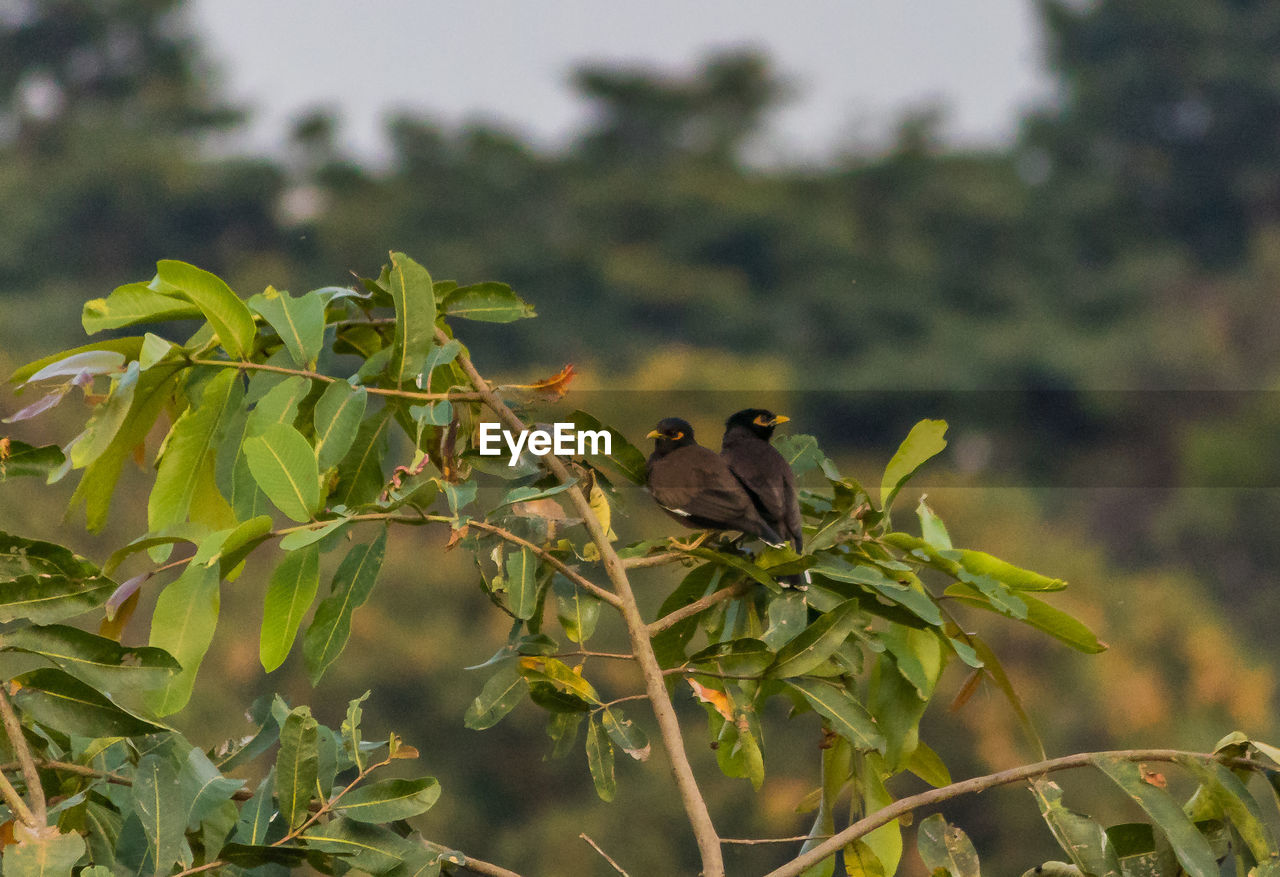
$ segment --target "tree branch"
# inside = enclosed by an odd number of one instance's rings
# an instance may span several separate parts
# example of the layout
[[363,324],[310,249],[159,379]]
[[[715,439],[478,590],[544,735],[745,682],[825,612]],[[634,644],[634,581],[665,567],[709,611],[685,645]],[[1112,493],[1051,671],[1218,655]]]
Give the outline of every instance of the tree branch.
[[586,842],[616,871],[623,877],[629,877],[628,873],[592,839],[584,833],[580,833],[579,837]]
[[[602,565],[621,604],[617,607],[624,620],[633,653],[644,677],[646,689],[681,799],[700,851],[703,877],[724,877],[723,858],[718,836],[687,756],[678,720],[650,639],[649,629],[641,614],[622,563],[599,520],[590,505],[589,499],[563,461],[551,454],[542,457],[543,464],[562,484],[574,484],[566,492],[599,552]],[[509,429],[524,430],[526,426],[493,391],[478,372],[466,354],[460,354],[457,361],[485,403]],[[442,345],[450,340],[445,332],[437,326],[436,338]]]
[[673,626],[683,620],[696,615],[722,601],[743,595],[749,590],[745,582],[738,582],[733,585],[715,592],[670,613],[647,625],[648,636],[653,636]]
[[[30,808],[23,821],[33,827],[44,827],[47,823],[46,802],[41,782],[29,747],[23,733],[21,725],[6,691],[0,685],[0,715],[7,735],[20,765],[25,780]],[[5,784],[9,788],[4,790],[6,799],[13,789],[6,779]],[[14,808],[16,813],[21,813],[20,809]]]
[[[235,360],[224,360],[197,358],[192,357],[186,361],[193,366],[208,366],[250,371],[261,371],[302,377],[313,380],[329,383],[347,380],[308,370]],[[463,401],[482,401],[482,394],[475,392],[455,392],[437,393],[410,391],[397,388],[387,388],[363,386],[367,393],[417,401],[438,401],[442,400]]]
[[[602,588],[580,574],[545,549],[516,535],[505,529],[481,520],[471,519],[463,527],[473,526],[497,536],[513,544],[528,548],[576,584],[615,608],[621,606],[621,600],[617,595]],[[450,523],[452,519],[444,516],[426,515],[426,520]]]
[[661,566],[683,561],[690,559],[688,555],[678,552],[667,552],[657,554],[625,558],[621,560],[623,567],[628,570]]
[[497,865],[467,855],[465,862],[460,867],[478,874],[487,875],[487,877],[522,877],[519,874]]
[[1015,783],[1060,770],[1090,766],[1098,757],[1109,757],[1132,761],[1173,762],[1188,758],[1254,768],[1264,767],[1247,759],[1221,758],[1215,755],[1177,750],[1155,749],[1151,750],[1128,750],[1082,753],[1046,760],[959,782],[903,798],[859,820],[812,849],[769,873],[764,877],[797,877],[811,866],[834,854],[846,845],[908,812],[965,795],[977,793],[999,786]]

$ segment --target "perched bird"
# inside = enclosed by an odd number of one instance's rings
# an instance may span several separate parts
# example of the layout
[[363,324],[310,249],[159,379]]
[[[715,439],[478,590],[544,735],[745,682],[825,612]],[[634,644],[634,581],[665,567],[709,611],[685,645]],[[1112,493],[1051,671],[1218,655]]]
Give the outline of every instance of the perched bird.
[[777,425],[790,421],[788,417],[763,409],[745,409],[732,415],[727,421],[722,443],[721,456],[753,501],[764,520],[777,532],[789,540],[798,553],[803,549],[802,521],[793,472],[790,465],[769,442]]
[[[798,554],[803,552],[802,520],[792,467],[769,442],[777,425],[788,422],[789,418],[764,409],[751,408],[739,411],[728,418],[722,442],[721,456],[751,498],[764,521],[790,542]],[[810,578],[806,572],[803,578],[807,582]]]
[[648,490],[664,510],[687,527],[718,530],[735,530],[759,537],[770,544],[783,545],[785,540],[762,516],[752,499],[720,455],[696,443],[692,426],[681,418],[665,418],[646,437],[655,439],[655,450],[647,460]]

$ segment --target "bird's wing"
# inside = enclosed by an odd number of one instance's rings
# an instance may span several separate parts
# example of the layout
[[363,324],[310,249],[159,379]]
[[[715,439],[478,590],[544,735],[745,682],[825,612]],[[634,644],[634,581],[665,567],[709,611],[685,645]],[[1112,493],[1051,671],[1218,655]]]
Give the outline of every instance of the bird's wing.
[[802,524],[794,477],[791,467],[777,450],[765,442],[755,439],[726,445],[722,455],[733,473],[756,503],[765,519],[776,523],[777,529],[800,549],[803,541]]
[[759,535],[762,522],[749,496],[737,481],[725,462],[714,452],[700,446],[692,446],[671,452],[657,465],[650,465],[649,489],[657,501],[667,509],[684,516],[703,519],[725,529],[740,529]]

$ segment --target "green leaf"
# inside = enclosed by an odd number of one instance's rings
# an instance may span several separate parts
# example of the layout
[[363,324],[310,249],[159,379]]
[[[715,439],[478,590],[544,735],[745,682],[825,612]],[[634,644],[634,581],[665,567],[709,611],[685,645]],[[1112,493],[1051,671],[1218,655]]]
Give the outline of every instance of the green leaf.
[[1122,877],[1121,867],[1115,852],[1107,841],[1106,834],[1101,825],[1084,815],[1066,808],[1062,802],[1063,793],[1059,785],[1041,776],[1031,782],[1031,791],[1038,803],[1041,814],[1061,848],[1083,872],[1100,877]]
[[386,484],[382,469],[382,460],[393,410],[393,406],[386,406],[362,422],[350,450],[343,458],[338,467],[338,482],[330,496],[330,503],[354,507],[375,500]]
[[952,778],[945,764],[936,752],[922,741],[918,741],[915,749],[907,760],[905,765],[906,769],[927,783],[936,788],[952,784]]
[[448,315],[479,321],[503,323],[536,316],[534,308],[515,294],[507,284],[495,282],[484,282],[458,288],[449,293],[442,302],[442,309]]
[[386,373],[394,385],[401,386],[413,382],[422,369],[433,343],[436,314],[436,305],[432,280],[426,269],[402,253],[391,253],[392,266],[388,288],[394,303],[396,318],[391,358]]
[[275,765],[275,792],[281,816],[290,830],[299,827],[308,817],[308,808],[317,779],[318,756],[317,750],[318,724],[304,705],[291,711],[283,725],[280,736],[280,748]]
[[711,645],[694,654],[688,660],[692,665],[709,664],[711,672],[739,676],[758,676],[774,663],[777,657],[772,649],[760,639],[748,638],[741,638]]
[[538,604],[537,572],[538,568],[537,556],[529,547],[521,547],[519,551],[510,553],[506,561],[506,575],[505,579],[509,609],[516,618],[527,619],[532,617]]
[[150,645],[166,650],[183,668],[165,687],[149,694],[147,704],[160,716],[169,715],[182,708],[189,699],[199,665],[211,642],[217,622],[220,604],[219,569],[194,559],[180,577],[161,591],[152,615]]
[[1049,577],[1018,567],[984,552],[965,549],[959,551],[960,565],[975,575],[986,575],[996,579],[1012,589],[1022,591],[1058,591],[1067,588],[1067,583],[1063,580]]
[[385,555],[387,532],[383,527],[372,543],[356,545],[348,552],[335,574],[330,595],[322,600],[303,639],[304,660],[313,685],[317,683],[329,666],[345,647],[350,635],[352,612],[365,602],[371,592]]
[[985,575],[975,575],[963,569],[959,574],[961,581],[979,591],[988,601],[994,610],[1009,617],[1020,620],[1025,620],[1027,616],[1027,607],[1026,603],[993,577]]
[[168,436],[148,502],[148,526],[153,533],[187,519],[200,476],[207,466],[212,466],[214,449],[234,411],[243,397],[243,388],[234,371],[224,370],[208,381],[197,406],[187,408],[174,424]]
[[949,551],[952,547],[952,542],[944,524],[927,504],[924,496],[921,496],[917,508],[917,515],[920,522],[923,539],[938,549]]
[[20,675],[14,681],[21,687],[13,697],[20,709],[39,721],[64,733],[72,733],[88,737],[126,737],[161,732],[164,728],[126,711],[94,688],[59,669],[42,668]]
[[[73,867],[85,852],[85,841],[75,832],[63,833],[55,827],[44,827],[33,830],[20,823],[14,823],[14,836],[18,843],[4,847],[3,860],[3,873],[9,877],[71,877]],[[87,874],[87,869],[81,872],[83,877]]]
[[521,486],[512,489],[493,506],[491,512],[506,505],[521,502],[527,502],[556,495],[576,486],[576,482],[569,481],[546,488],[541,488],[534,486]]
[[236,792],[245,786],[244,780],[225,777],[199,747],[192,747],[188,752],[177,779],[182,800],[186,803],[186,829],[192,831],[197,830],[203,820],[224,803],[231,801]]
[[860,749],[883,749],[885,742],[871,716],[852,694],[839,685],[821,680],[801,677],[786,680],[786,684],[799,691],[814,709],[828,721],[832,730]]
[[576,410],[569,417],[578,431],[607,431],[610,436],[610,453],[606,455],[593,455],[588,457],[594,465],[605,460],[628,480],[637,485],[643,485],[647,479],[646,470],[646,455],[634,446],[618,431],[606,426],[593,416],[581,410]]
[[19,477],[39,477],[46,478],[65,464],[65,458],[61,448],[56,445],[36,446],[10,439],[0,439],[0,446],[4,449],[0,454],[0,482]]
[[[863,813],[875,813],[892,804],[894,800],[884,785],[884,779],[891,773],[876,754],[868,753],[863,755],[859,772]],[[875,865],[881,866],[886,874],[896,874],[902,857],[903,847],[901,823],[895,819],[863,836],[862,840],[875,857]]]
[[808,619],[808,607],[804,594],[791,588],[781,594],[773,596],[769,601],[767,611],[768,627],[759,639],[775,650],[780,648],[792,640],[805,629]]
[[325,304],[318,296],[306,295],[296,298],[268,286],[264,292],[251,298],[248,303],[249,307],[263,318],[276,332],[292,357],[296,366],[302,369],[313,369],[323,345],[325,324]]
[[140,370],[144,371],[163,361],[176,346],[167,340],[148,332],[145,334],[138,361]]
[[[257,399],[245,425],[244,436],[260,435],[273,424],[282,424],[293,426],[297,417],[300,404],[310,391],[312,383],[309,379],[300,376],[292,375],[279,380]],[[257,385],[251,384],[247,401],[252,401],[252,393]],[[267,375],[272,378],[278,378],[278,375]],[[261,372],[257,377],[262,378]]]
[[164,260],[157,263],[157,277],[164,284],[176,289],[176,293],[197,306],[209,322],[223,347],[233,359],[246,360],[251,352],[256,331],[252,315],[247,307],[235,294],[225,282],[212,273],[180,261]]
[[811,575],[862,585],[872,589],[882,596],[901,605],[932,626],[940,626],[944,623],[941,613],[934,601],[923,589],[896,581],[877,568],[869,565],[852,565],[829,556],[810,569]]
[[197,544],[209,537],[210,529],[207,525],[191,522],[183,522],[137,538],[113,552],[102,567],[105,575],[112,575],[126,559],[134,554],[159,546],[183,543]]
[[141,372],[136,363],[131,363],[124,374],[113,380],[107,399],[97,407],[81,435],[68,446],[69,457],[73,468],[84,468],[102,455],[120,430],[131,408]]
[[621,709],[605,707],[602,712],[602,723],[611,740],[637,761],[646,761],[650,755],[651,747],[645,734],[630,720],[624,717]]
[[1219,762],[1206,762],[1192,757],[1182,757],[1177,762],[1198,778],[1203,785],[1195,798],[1202,798],[1219,813],[1229,819],[1241,835],[1255,859],[1261,863],[1280,855],[1274,835],[1260,806],[1241,780],[1230,770]]
[[329,521],[323,522],[323,526],[311,526],[296,530],[284,536],[279,543],[281,549],[287,551],[294,551],[323,540],[336,531],[351,523],[351,519],[347,517],[340,517]]
[[781,592],[781,587],[773,576],[750,561],[738,556],[717,551],[704,547],[698,547],[686,553],[692,556],[702,557],[722,566],[738,570],[775,593]]
[[589,722],[586,750],[589,770],[598,795],[602,800],[608,802],[612,801],[616,793],[616,781],[613,748],[599,715],[592,715]]
[[951,877],[980,877],[979,860],[975,849],[966,834],[956,826],[948,825],[942,814],[934,814],[921,822],[917,834],[918,851],[927,868],[936,874],[939,869]]
[[336,381],[328,386],[318,400],[314,411],[315,447],[319,469],[323,471],[337,465],[347,453],[356,437],[367,405],[367,392],[364,387],[354,388],[345,381]]
[[[1068,614],[1023,592],[1018,595],[1027,608],[1025,623],[1047,633],[1079,651],[1087,653],[1100,653],[1108,648],[1084,624]],[[944,593],[960,602],[990,611],[999,612],[987,598],[969,584],[957,583],[948,587]]]
[[147,283],[138,282],[117,287],[108,297],[95,299],[86,302],[83,307],[81,321],[85,332],[91,335],[101,331],[142,323],[159,323],[182,319],[195,319],[202,316],[201,310],[194,305],[170,295],[152,290]]
[[778,651],[776,659],[767,671],[770,678],[784,678],[804,675],[828,659],[844,641],[862,618],[857,600],[848,600],[822,615]]
[[1099,755],[1092,759],[1094,765],[1111,779],[1127,794],[1140,805],[1167,837],[1179,861],[1190,877],[1218,877],[1219,873],[1213,852],[1207,841],[1170,795],[1146,780],[1138,764],[1111,756]]
[[272,530],[272,521],[269,515],[260,515],[244,521],[231,529],[217,554],[221,574],[226,578],[258,546],[270,538]]
[[179,663],[165,651],[148,647],[126,648],[113,640],[64,625],[21,627],[0,637],[0,650],[19,651],[42,656],[73,675],[100,689],[111,690],[134,687],[149,688],[164,684],[180,669]]
[[353,699],[349,702],[345,719],[341,727],[344,751],[351,764],[361,771],[364,766],[360,728],[362,717],[362,710],[361,705],[370,695],[370,691],[366,691],[361,697]]
[[106,449],[87,467],[71,501],[72,508],[82,500],[85,504],[87,528],[92,531],[100,530],[107,522],[111,499],[125,460],[130,458],[137,446],[144,443],[160,413],[169,402],[185,370],[181,365],[155,367],[140,375],[128,415]]
[[281,561],[272,574],[265,598],[260,641],[260,661],[267,672],[273,671],[282,664],[292,647],[302,620],[315,598],[319,580],[319,545],[314,544],[292,551]]
[[407,858],[415,857],[422,850],[419,845],[399,836],[386,828],[339,817],[325,824],[310,827],[299,837],[312,849],[344,856],[342,861],[357,870],[376,875],[386,874]]
[[834,469],[834,464],[823,454],[815,437],[810,435],[794,434],[774,436],[772,443],[793,470],[794,474],[801,475],[816,468],[821,468],[828,477],[838,479],[838,473]]
[[236,829],[232,836],[234,840],[249,845],[261,845],[266,842],[268,831],[275,814],[273,792],[275,785],[275,769],[273,766],[258,786],[252,798],[242,807]]
[[243,450],[254,479],[266,495],[285,515],[298,522],[309,521],[320,508],[322,500],[316,457],[310,444],[294,427],[277,422],[267,427],[262,434],[244,438]]
[[515,660],[503,664],[487,681],[480,693],[467,708],[464,718],[465,727],[476,730],[484,730],[496,724],[510,712],[523,698],[528,689],[528,681],[521,672],[521,668]]
[[567,636],[572,642],[583,643],[593,635],[599,617],[602,601],[591,593],[583,590],[564,576],[556,573],[552,581],[557,603],[557,617]]
[[948,424],[941,420],[922,420],[914,426],[889,462],[882,478],[881,497],[881,507],[887,512],[897,494],[912,475],[926,462],[947,447],[944,437]]
[[[886,877],[886,868],[868,842],[862,837],[845,846],[843,851],[845,867],[845,871],[849,877]],[[896,827],[896,821],[889,824]]]
[[425,812],[438,800],[441,791],[439,784],[434,778],[414,779],[389,779],[355,789],[342,797],[337,805],[343,816],[360,822],[375,823],[386,823],[415,816]]
[[0,532],[0,621],[6,622],[23,617],[37,623],[56,622],[101,606],[116,588],[116,583],[101,575],[97,567],[62,546]]

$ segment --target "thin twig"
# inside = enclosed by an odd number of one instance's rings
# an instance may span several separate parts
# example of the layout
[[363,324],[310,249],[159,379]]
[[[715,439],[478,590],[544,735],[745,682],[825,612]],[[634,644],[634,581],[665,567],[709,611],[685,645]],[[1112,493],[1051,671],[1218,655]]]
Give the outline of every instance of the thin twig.
[[31,812],[14,787],[4,775],[0,773],[0,795],[11,810],[24,824],[34,828],[39,826]]
[[185,877],[224,866],[228,863],[219,859],[175,873],[172,877]]
[[1083,753],[1045,760],[999,772],[966,780],[903,798],[859,820],[822,843],[769,873],[764,877],[797,877],[809,867],[832,855],[851,842],[911,811],[965,795],[977,793],[999,786],[1015,783],[1060,770],[1089,766],[1102,757],[1142,762],[1147,761],[1174,762],[1189,758],[1247,767],[1263,767],[1247,759],[1221,758],[1215,755],[1177,750],[1156,749],[1152,750],[1129,750]]
[[30,808],[23,821],[34,827],[44,827],[47,822],[46,800],[33,757],[22,730],[20,721],[4,688],[0,685],[0,713],[6,733],[20,765],[27,788],[27,796]]
[[[326,383],[345,382],[346,378],[338,378],[313,371],[266,364],[235,360],[219,360],[196,358],[186,360],[192,366],[208,366],[251,371],[261,371],[302,377]],[[442,400],[465,401],[482,401],[482,395],[477,392],[454,392],[438,393],[411,391],[397,388],[387,388],[364,386],[366,393],[416,401],[437,401]]]
[[635,569],[648,568],[666,565],[691,559],[687,554],[676,552],[666,552],[657,554],[625,558],[621,559],[622,566],[629,571]]
[[[545,549],[503,528],[484,521],[472,519],[468,521],[464,526],[477,528],[497,536],[513,544],[528,548],[576,584],[616,608],[621,605],[621,600],[617,595],[602,588],[583,576]],[[452,522],[453,519],[444,516],[426,515],[425,520],[440,522]]]
[[605,659],[610,659],[634,661],[636,656],[630,654],[584,650],[578,650],[556,653],[553,657],[560,658],[583,657],[595,657]]
[[518,873],[492,863],[469,856],[467,856],[464,863],[460,867],[478,874],[486,875],[486,877],[522,877]]
[[698,614],[722,601],[743,595],[749,590],[745,582],[739,582],[724,588],[676,610],[654,621],[647,626],[648,636],[653,636],[669,628],[683,620]]
[[[620,603],[618,609],[625,623],[632,650],[645,681],[646,690],[669,761],[679,794],[699,848],[703,877],[724,877],[723,857],[715,827],[688,758],[678,720],[650,639],[648,627],[640,611],[623,565],[581,486],[565,464],[552,453],[541,458],[544,465],[562,484],[573,484],[566,492],[599,552],[601,564]],[[466,354],[460,354],[456,361],[485,403],[508,428],[522,431],[527,427],[492,390]],[[451,339],[438,326],[434,337],[443,345]]]
[[648,694],[637,694],[625,696],[615,699],[603,704],[595,710],[607,709],[618,704],[626,702],[647,699]]
[[831,835],[819,835],[817,836],[805,835],[783,838],[738,839],[721,838],[721,844],[745,845],[758,845],[801,842],[811,840],[822,839],[831,837]]
[[612,858],[592,839],[586,833],[580,833],[579,837],[585,841],[621,875],[624,877],[629,877],[628,873]]

